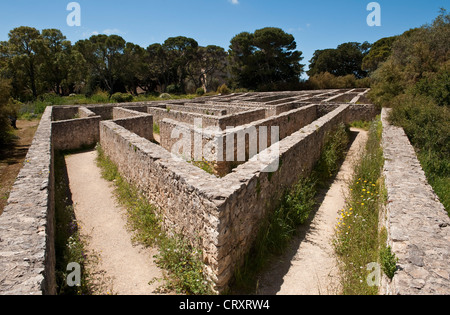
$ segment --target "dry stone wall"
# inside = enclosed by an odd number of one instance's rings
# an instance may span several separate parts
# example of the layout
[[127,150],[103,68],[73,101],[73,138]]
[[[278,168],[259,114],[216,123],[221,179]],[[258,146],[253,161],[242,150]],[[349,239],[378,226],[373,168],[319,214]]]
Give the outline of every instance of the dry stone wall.
[[24,165],[19,174],[10,194],[8,204],[0,218],[0,295],[33,295],[56,294],[56,287],[54,270],[55,266],[54,231],[54,181],[52,143],[52,108],[48,107],[44,113],[32,144],[26,157]]
[[398,259],[398,269],[391,283],[387,281],[383,283],[382,292],[386,294],[413,295],[421,294],[432,295],[450,294],[450,218],[431,187],[428,183],[414,150],[402,128],[392,126],[388,120],[389,110],[383,109],[382,116],[383,128],[383,147],[385,160],[384,171],[385,183],[388,196],[386,215],[384,224],[388,232],[388,242]]
[[101,118],[100,116],[92,116],[92,117],[68,120],[57,121],[52,123],[52,139],[54,150],[60,150],[62,151],[73,150],[95,146],[100,140],[99,125]]

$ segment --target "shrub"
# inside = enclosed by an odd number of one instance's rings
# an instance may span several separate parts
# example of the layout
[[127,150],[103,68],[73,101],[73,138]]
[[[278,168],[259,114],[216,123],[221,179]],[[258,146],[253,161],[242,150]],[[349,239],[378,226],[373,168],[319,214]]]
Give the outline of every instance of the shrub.
[[230,92],[230,90],[226,84],[221,85],[217,90],[217,93],[224,95],[229,94]]
[[324,72],[315,75],[310,78],[308,84],[310,88],[317,89],[332,89],[353,88],[357,87],[362,88],[370,87],[371,82],[371,78],[356,79],[355,75],[351,74],[344,76],[336,76],[328,72]]
[[131,102],[133,101],[133,97],[131,94],[125,93],[116,93],[112,95],[111,98],[113,101],[118,103]]
[[92,100],[92,103],[98,103],[96,104],[104,103],[108,103],[109,101],[109,97],[108,93],[99,89],[89,98]]
[[203,96],[205,94],[205,90],[203,88],[199,88],[196,90],[196,94],[199,96]]
[[[261,226],[255,242],[249,253],[245,256],[244,265],[236,270],[235,275],[236,287],[241,287],[246,290],[251,285],[255,285],[257,273],[261,270],[270,258],[280,254],[285,250],[293,236],[297,233],[297,228],[301,225],[306,223],[316,205],[316,198],[321,186],[326,186],[332,176],[336,175],[343,158],[348,145],[349,137],[346,127],[342,125],[337,129],[327,134],[325,140],[325,144],[322,149],[321,155],[310,176],[305,178],[301,178],[293,187],[285,192],[279,201],[279,205],[266,217]],[[260,182],[257,185],[257,193],[260,194]],[[269,181],[273,174],[269,173]]]
[[397,270],[397,266],[398,260],[392,250],[390,246],[383,248],[380,251],[380,255],[381,265],[384,272],[389,279],[393,279],[394,275]]
[[393,124],[403,127],[411,142],[423,152],[433,152],[442,159],[447,159],[450,154],[450,123],[450,111],[448,106],[439,106],[434,102],[432,98],[427,96],[405,94],[396,97],[390,102],[393,108],[390,119]]
[[443,68],[437,73],[430,74],[426,77],[422,79],[415,85],[414,90],[415,95],[424,95],[429,96],[433,99],[436,104],[440,106],[444,106],[450,104],[450,64]]
[[172,94],[180,94],[182,92],[180,86],[175,84],[174,84],[167,86],[167,90],[166,88],[167,93]]
[[159,97],[159,98],[164,99],[170,99],[172,98],[170,94],[166,93],[162,93]]

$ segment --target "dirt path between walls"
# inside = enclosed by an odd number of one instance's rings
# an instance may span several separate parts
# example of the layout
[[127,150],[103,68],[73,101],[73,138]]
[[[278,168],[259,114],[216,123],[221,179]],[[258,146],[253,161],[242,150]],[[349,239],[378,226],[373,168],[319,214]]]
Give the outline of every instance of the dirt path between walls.
[[113,294],[122,295],[151,295],[158,286],[158,281],[149,286],[149,280],[162,277],[161,270],[154,264],[153,257],[157,252],[153,249],[148,249],[141,246],[135,246],[132,242],[132,233],[127,230],[126,210],[121,207],[115,202],[114,189],[111,183],[101,177],[101,172],[96,163],[97,151],[66,156],[66,163],[76,218],[81,228],[81,235],[88,237],[88,252],[94,252],[99,258],[98,268],[104,273],[106,279],[110,279]]
[[337,264],[332,243],[338,218],[338,212],[345,207],[345,198],[349,181],[353,174],[353,167],[363,151],[368,135],[366,131],[355,129],[350,129],[356,137],[338,174],[324,197],[322,203],[310,221],[302,227],[284,256],[280,257],[260,278],[257,294],[268,295],[332,295],[339,294],[340,290],[339,277]]

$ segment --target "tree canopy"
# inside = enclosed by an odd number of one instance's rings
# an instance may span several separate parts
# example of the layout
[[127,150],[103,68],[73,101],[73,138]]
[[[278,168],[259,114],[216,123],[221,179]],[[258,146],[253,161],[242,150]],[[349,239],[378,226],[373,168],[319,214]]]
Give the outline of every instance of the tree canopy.
[[234,86],[237,86],[250,89],[275,89],[282,84],[291,83],[298,83],[303,72],[304,65],[300,64],[302,58],[302,52],[296,50],[297,45],[293,36],[278,28],[269,27],[257,30],[253,33],[244,32],[237,35],[232,39],[229,52],[230,58],[232,82]]
[[169,89],[173,92],[185,93],[188,87],[192,90],[202,87],[206,90],[215,89],[225,80],[227,53],[223,48],[216,46],[200,47],[194,39],[180,36],[168,38],[163,44],[153,44],[145,48],[125,41],[121,36],[99,34],[72,44],[58,29],[45,29],[41,31],[31,27],[19,27],[9,31],[9,41],[0,42],[0,76],[11,81],[11,93],[14,98],[24,101],[35,99],[42,94],[51,92],[60,95],[68,95],[74,92],[88,94],[92,94],[98,89],[106,90],[110,96],[119,91],[137,94],[139,89],[150,94],[156,90],[163,92]]
[[368,74],[368,72],[362,69],[363,60],[369,52],[371,45],[367,42],[362,43],[352,42],[340,44],[336,49],[316,50],[310,62],[310,68],[307,73],[310,77],[322,73],[327,72],[333,75],[338,76],[354,75],[358,79],[365,78]]

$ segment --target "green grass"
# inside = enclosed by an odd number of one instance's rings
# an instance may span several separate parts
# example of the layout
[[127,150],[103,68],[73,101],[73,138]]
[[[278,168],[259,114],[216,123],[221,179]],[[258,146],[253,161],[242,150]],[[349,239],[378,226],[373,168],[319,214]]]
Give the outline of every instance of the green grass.
[[[350,185],[350,191],[346,207],[340,211],[340,217],[336,229],[336,234],[334,242],[336,253],[339,261],[342,289],[343,295],[378,295],[378,287],[369,285],[366,280],[370,273],[365,266],[371,263],[378,263],[381,256],[387,259],[386,246],[378,230],[379,214],[380,207],[385,203],[386,199],[382,169],[384,162],[381,144],[382,125],[378,118],[372,124],[369,131],[369,138],[366,146],[366,150],[359,163],[355,167],[355,173]],[[384,250],[383,255],[379,252]]]
[[329,186],[330,179],[336,175],[345,156],[349,141],[349,135],[348,130],[343,124],[333,132],[326,136],[325,144],[320,157],[314,168],[311,175],[298,181],[290,190],[285,192],[278,205],[265,219],[261,225],[257,236],[253,246],[244,258],[243,265],[235,271],[234,280],[231,290],[237,292],[253,292],[257,291],[257,276],[267,265],[270,260],[282,254],[290,242],[296,234],[299,226],[305,223],[309,218],[311,213],[317,204],[316,199],[320,189]]
[[[448,171],[450,162],[450,158],[442,158],[438,157],[431,153],[422,151],[421,153],[419,150],[418,158],[426,175],[428,182],[432,187],[434,191],[439,198],[441,203],[442,203],[448,214],[450,217],[450,176],[448,176]],[[441,164],[446,164],[446,170],[439,171]],[[440,165],[437,168],[436,165]]]
[[202,161],[190,161],[191,164],[201,169],[211,175],[215,175],[214,166],[212,163],[213,162],[206,161],[204,157]]
[[153,132],[154,134],[158,134],[159,136],[160,132],[160,126],[158,124],[154,123],[153,126]]
[[367,131],[369,130],[371,123],[370,121],[361,120],[359,121],[355,121],[350,124],[350,127],[352,127],[360,129]]
[[161,292],[175,292],[178,294],[201,295],[212,294],[211,283],[206,277],[204,270],[203,255],[202,251],[192,246],[189,240],[178,234],[167,233],[163,228],[158,209],[149,203],[147,199],[134,187],[127,182],[119,173],[117,166],[108,158],[105,155],[101,147],[97,146],[98,157],[97,162],[102,171],[102,175],[106,180],[114,182],[115,190],[118,201],[127,209],[129,225],[134,232],[134,241],[148,247],[158,247],[159,253],[154,257],[157,265],[161,268],[167,271],[167,276],[163,279],[154,279],[163,282],[159,289]]

